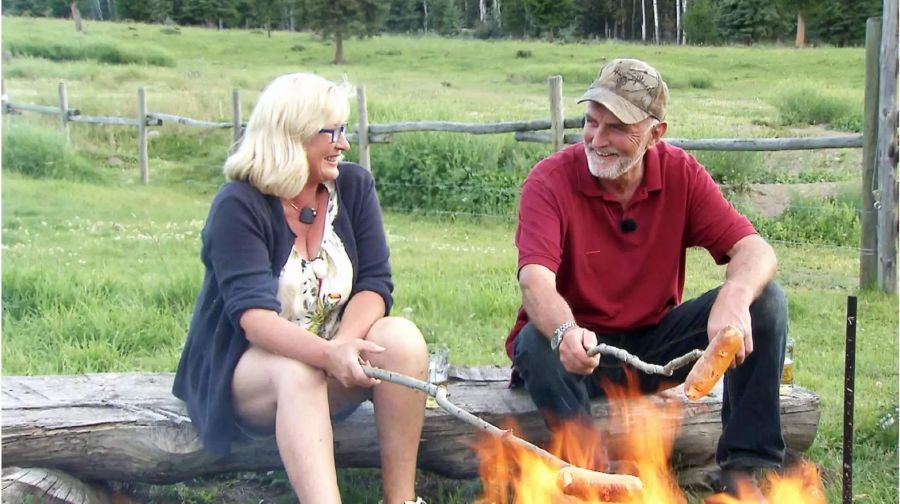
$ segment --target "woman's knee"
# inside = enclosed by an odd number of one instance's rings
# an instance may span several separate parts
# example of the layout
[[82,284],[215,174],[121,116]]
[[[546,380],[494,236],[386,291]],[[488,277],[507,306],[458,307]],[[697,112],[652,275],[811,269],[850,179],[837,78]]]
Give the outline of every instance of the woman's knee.
[[427,346],[419,329],[412,321],[401,317],[386,317],[377,321],[369,331],[366,339],[383,347],[387,350],[383,355],[388,361],[396,361],[400,360],[423,365],[427,360]]
[[294,397],[298,394],[327,394],[325,374],[313,367],[292,359],[265,351],[256,347],[250,347],[241,358],[235,370],[232,385],[233,398],[238,415],[254,423],[264,423],[274,418],[278,403],[286,398]]
[[279,356],[270,363],[270,371],[271,379],[277,394],[280,396],[286,393],[293,393],[305,391],[314,392],[327,391],[327,382],[326,375],[322,370],[297,360],[286,357]]

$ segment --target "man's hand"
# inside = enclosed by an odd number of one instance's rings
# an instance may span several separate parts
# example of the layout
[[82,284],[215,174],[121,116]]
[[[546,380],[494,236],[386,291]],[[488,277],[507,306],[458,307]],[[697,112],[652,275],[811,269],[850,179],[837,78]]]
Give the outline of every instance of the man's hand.
[[741,364],[754,350],[749,308],[768,283],[773,279],[777,268],[777,260],[773,249],[760,235],[752,234],[741,239],[726,253],[730,259],[726,272],[726,281],[720,289],[710,312],[707,327],[708,336],[711,341],[726,325],[731,325],[742,331],[744,338],[744,350],[739,352],[734,359],[737,365]]
[[364,358],[366,353],[382,353],[386,349],[368,340],[359,339],[341,340],[335,339],[330,341],[325,369],[327,375],[335,378],[345,387],[372,387],[381,381],[367,376],[362,368],[363,364],[368,365],[368,360]]
[[749,290],[734,286],[726,282],[720,290],[710,312],[707,327],[708,337],[710,341],[723,329],[730,325],[735,327],[743,333],[744,339],[743,349],[735,355],[735,365],[740,365],[753,351],[752,328],[749,307],[753,300],[753,293]]
[[579,327],[575,327],[566,332],[559,347],[559,354],[560,360],[565,369],[572,373],[584,375],[591,374],[595,368],[599,365],[600,356],[599,354],[592,357],[587,356],[587,350],[597,345],[597,338],[594,332]]

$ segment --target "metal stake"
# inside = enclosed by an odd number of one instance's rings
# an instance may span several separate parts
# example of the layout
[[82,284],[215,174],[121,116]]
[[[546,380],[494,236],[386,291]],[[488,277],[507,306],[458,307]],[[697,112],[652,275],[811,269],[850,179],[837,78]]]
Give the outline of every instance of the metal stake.
[[854,405],[855,373],[855,357],[857,314],[857,296],[848,296],[847,303],[845,359],[844,406],[843,453],[842,490],[842,504],[852,504],[852,477],[853,447]]

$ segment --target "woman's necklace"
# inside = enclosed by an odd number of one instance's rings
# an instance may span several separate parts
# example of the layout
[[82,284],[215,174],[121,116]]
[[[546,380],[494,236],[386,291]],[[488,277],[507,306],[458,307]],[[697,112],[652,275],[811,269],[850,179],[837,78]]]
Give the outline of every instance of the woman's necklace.
[[313,223],[317,215],[317,210],[312,207],[306,207],[300,208],[295,205],[290,199],[286,199],[290,206],[298,212],[299,221],[303,224],[309,225]]

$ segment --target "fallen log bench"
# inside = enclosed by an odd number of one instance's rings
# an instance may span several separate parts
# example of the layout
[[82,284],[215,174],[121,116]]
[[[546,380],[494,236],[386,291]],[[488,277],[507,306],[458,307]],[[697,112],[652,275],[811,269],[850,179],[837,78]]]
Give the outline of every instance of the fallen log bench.
[[[202,475],[234,471],[257,471],[281,468],[275,442],[269,439],[237,446],[231,456],[212,456],[203,450],[181,401],[171,396],[172,373],[109,373],[49,376],[5,376],[2,382],[2,466],[56,469],[82,480],[139,481],[158,484],[181,482]],[[496,367],[462,368],[451,367],[448,390],[453,403],[500,427],[508,417],[517,422],[525,439],[538,443],[546,442],[550,436],[525,389],[508,389],[509,369]],[[708,396],[696,402],[686,401],[681,386],[649,397],[652,404],[661,405],[680,403],[680,428],[676,434],[672,460],[674,467],[708,467],[713,461],[716,442],[720,434],[721,385]],[[475,477],[479,468],[471,447],[479,432],[439,408],[428,408],[419,453],[419,468],[451,478]],[[378,467],[379,451],[371,405],[367,403],[346,420],[335,425],[335,460],[339,467]],[[785,441],[792,450],[805,451],[813,442],[820,418],[819,397],[799,386],[781,386],[781,411]],[[592,403],[592,415],[600,421],[610,412],[605,400]],[[605,436],[620,436],[616,431],[602,431]]]

